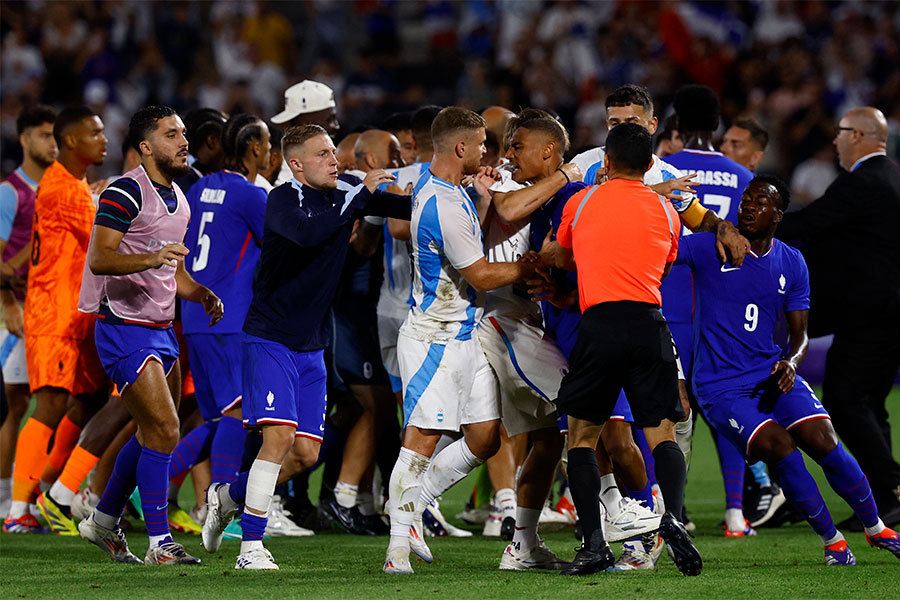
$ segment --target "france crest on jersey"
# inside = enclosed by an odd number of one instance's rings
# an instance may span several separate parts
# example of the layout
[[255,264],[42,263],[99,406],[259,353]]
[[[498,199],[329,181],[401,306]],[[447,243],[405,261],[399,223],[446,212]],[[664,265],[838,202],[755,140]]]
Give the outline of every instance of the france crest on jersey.
[[252,285],[254,269],[260,256],[267,194],[238,173],[223,170],[204,177],[194,183],[187,197],[193,216],[187,232],[185,244],[190,251],[185,260],[185,267],[195,280],[215,291],[227,308],[223,318],[212,330],[208,326],[209,320],[201,304],[182,301],[183,333],[240,333],[252,296]]
[[414,339],[431,342],[445,342],[453,339],[468,340],[483,313],[483,294],[479,294],[458,272],[484,257],[482,233],[476,207],[463,188],[438,178],[426,170],[416,184],[413,193],[413,207],[411,221],[411,241],[413,257],[413,297],[414,303],[400,332]]
[[750,251],[740,268],[720,263],[715,247],[715,234],[699,233],[684,238],[680,245],[676,265],[683,265],[693,273],[696,308],[693,330],[693,386],[699,400],[716,395],[730,388],[759,385],[768,378],[772,365],[782,356],[782,349],[774,341],[777,326],[786,311],[809,310],[809,281],[806,263],[799,251],[775,239],[769,251],[759,256]]

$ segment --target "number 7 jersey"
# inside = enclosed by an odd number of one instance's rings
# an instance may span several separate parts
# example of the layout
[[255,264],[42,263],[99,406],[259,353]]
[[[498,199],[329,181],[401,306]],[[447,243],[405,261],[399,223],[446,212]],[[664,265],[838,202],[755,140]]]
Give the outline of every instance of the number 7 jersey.
[[775,342],[776,329],[785,312],[810,309],[808,267],[799,251],[775,239],[766,254],[758,256],[751,251],[740,268],[720,263],[715,246],[715,234],[699,233],[683,238],[675,264],[685,265],[693,271],[696,308],[693,330],[693,350],[694,354],[693,385],[698,398],[708,397],[734,387],[760,384],[769,377],[771,367],[782,356],[782,349]]
[[187,198],[191,208],[192,220],[188,227],[185,243],[190,252],[185,259],[185,267],[195,280],[209,288],[223,301],[225,312],[223,319],[212,328],[208,328],[209,320],[201,304],[182,301],[183,333],[214,333],[219,334],[240,333],[252,298],[252,285],[255,268],[260,256],[267,194],[263,189],[256,186],[239,173],[224,170],[201,178],[190,189]]

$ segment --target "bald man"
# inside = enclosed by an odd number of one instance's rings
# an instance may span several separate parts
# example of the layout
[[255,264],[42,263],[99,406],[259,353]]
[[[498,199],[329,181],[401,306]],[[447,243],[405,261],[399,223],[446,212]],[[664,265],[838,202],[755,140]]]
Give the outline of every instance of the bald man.
[[399,140],[395,135],[383,130],[372,129],[364,132],[357,138],[354,149],[355,165],[356,169],[365,173],[377,168],[391,169],[403,166],[402,150]]
[[[823,402],[832,416],[834,427],[856,458],[870,483],[882,520],[890,527],[900,522],[900,466],[893,456],[885,402],[900,369],[900,195],[900,170],[885,154],[888,126],[882,112],[869,106],[850,110],[839,122],[834,142],[843,171],[820,198],[798,212],[786,214],[778,229],[778,238],[799,242],[809,267],[811,291],[810,337],[835,334],[827,356]],[[861,530],[861,525],[854,517],[838,526]]]
[[494,133],[497,137],[500,143],[500,156],[504,156],[506,152],[505,135],[506,128],[509,122],[516,114],[504,107],[497,106],[493,106],[484,110],[481,114],[486,124],[486,130]]
[[360,135],[358,132],[349,134],[337,145],[335,153],[338,163],[338,172],[342,174],[350,170],[355,168],[356,159],[354,150],[356,142]]

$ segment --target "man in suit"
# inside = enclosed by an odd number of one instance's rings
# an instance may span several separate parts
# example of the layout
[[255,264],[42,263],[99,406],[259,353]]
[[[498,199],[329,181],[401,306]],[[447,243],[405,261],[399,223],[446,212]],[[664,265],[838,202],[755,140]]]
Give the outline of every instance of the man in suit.
[[900,466],[893,456],[885,402],[900,368],[900,178],[900,170],[885,154],[888,127],[884,115],[872,106],[852,109],[840,120],[834,141],[843,171],[820,199],[798,212],[787,214],[778,229],[779,238],[798,242],[809,265],[811,289],[810,337],[835,334],[827,357],[823,401],[833,418],[835,429],[858,460],[871,485],[881,518],[889,527],[900,522]]

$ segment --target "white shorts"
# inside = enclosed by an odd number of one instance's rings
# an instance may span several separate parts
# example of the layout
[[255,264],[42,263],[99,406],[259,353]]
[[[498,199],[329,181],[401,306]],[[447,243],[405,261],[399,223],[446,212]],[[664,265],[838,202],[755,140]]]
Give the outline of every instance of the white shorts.
[[406,316],[398,317],[387,315],[377,314],[377,323],[379,342],[382,361],[386,371],[393,377],[400,377],[400,373],[397,355],[397,347],[399,331],[405,320]]
[[462,425],[500,419],[500,410],[497,389],[497,381],[476,336],[468,340],[451,340],[445,343],[426,342],[413,339],[401,333],[398,340],[397,354],[403,386],[403,402],[404,426],[411,425],[419,428],[449,431],[459,431]]
[[556,345],[539,326],[517,319],[497,316],[483,319],[478,327],[478,337],[490,364],[499,379],[502,420],[509,436],[547,428],[557,429],[557,412],[554,404],[562,379],[568,368],[568,362]]
[[28,384],[28,375],[26,363],[25,347],[24,338],[12,335],[4,327],[0,333],[0,363],[2,363],[2,368],[4,383],[9,384]]

